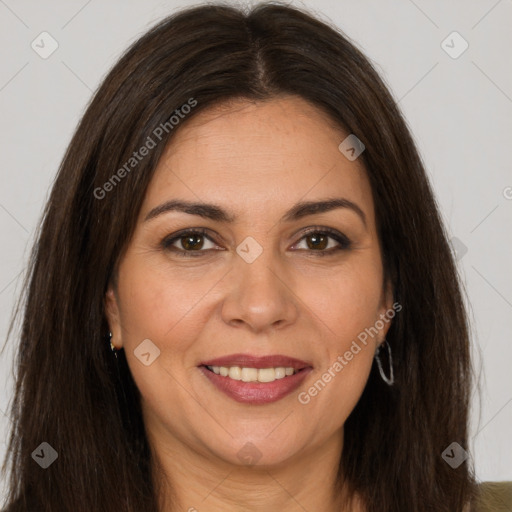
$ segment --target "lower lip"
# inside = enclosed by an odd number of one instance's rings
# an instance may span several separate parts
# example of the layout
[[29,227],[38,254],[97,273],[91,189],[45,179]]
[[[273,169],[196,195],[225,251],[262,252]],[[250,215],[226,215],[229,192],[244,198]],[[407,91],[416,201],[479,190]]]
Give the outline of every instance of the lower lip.
[[208,370],[205,366],[198,367],[206,377],[221,391],[236,401],[239,402],[252,405],[260,405],[275,402],[283,398],[297,389],[308,375],[312,369],[311,367],[305,368],[294,374],[268,383],[252,382],[245,382],[225,377]]

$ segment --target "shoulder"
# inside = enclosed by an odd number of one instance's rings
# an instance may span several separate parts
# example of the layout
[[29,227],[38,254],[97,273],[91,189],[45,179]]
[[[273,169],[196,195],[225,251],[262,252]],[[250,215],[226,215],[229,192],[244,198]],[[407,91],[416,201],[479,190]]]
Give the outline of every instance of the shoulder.
[[470,510],[472,512],[507,512],[512,511],[512,482],[508,481],[501,482],[483,482],[478,485],[478,495]]

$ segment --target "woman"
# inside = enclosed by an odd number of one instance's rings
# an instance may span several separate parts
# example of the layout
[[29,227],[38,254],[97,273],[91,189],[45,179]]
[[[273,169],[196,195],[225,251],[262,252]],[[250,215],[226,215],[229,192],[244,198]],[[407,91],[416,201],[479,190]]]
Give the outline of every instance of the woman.
[[33,254],[23,316],[11,439],[10,511],[299,511],[462,511],[476,505],[477,488],[466,450],[471,374],[467,322],[454,263],[428,179],[399,109],[367,59],[339,32],[304,13],[285,6],[261,5],[247,14],[226,6],[197,7],[165,19],[136,42],[109,73],[83,116],[58,173]]

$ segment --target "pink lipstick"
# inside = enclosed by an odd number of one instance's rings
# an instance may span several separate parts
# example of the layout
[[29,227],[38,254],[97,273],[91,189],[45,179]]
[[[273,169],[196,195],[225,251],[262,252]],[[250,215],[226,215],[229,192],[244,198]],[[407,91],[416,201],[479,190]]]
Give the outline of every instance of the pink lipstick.
[[297,389],[312,370],[312,366],[307,362],[287,356],[281,355],[255,356],[244,354],[235,354],[200,362],[199,369],[215,387],[237,402],[253,405],[260,405],[274,402],[283,398]]

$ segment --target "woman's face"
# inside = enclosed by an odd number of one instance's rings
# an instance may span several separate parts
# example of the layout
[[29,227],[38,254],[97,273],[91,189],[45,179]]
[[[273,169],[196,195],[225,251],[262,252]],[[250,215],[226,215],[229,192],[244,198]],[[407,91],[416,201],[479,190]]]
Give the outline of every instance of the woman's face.
[[[144,418],[149,437],[172,452],[187,449],[208,459],[237,464],[248,462],[272,465],[296,459],[334,439],[342,440],[342,426],[364,390],[377,344],[383,340],[390,322],[381,322],[393,299],[383,288],[383,271],[370,185],[360,160],[349,161],[337,147],[349,135],[335,128],[321,112],[299,97],[285,97],[265,102],[251,103],[243,101],[199,114],[181,127],[159,163],[146,194],[133,237],[119,264],[117,287],[107,292],[107,312],[115,346],[124,348],[130,369],[141,394]],[[204,207],[172,208],[171,202],[204,204]],[[225,369],[206,368],[204,364],[219,358],[228,358],[216,365]],[[341,199],[341,206],[321,207],[322,202]],[[290,359],[258,360],[262,356],[284,356]],[[186,233],[192,230],[204,230],[204,234]]]

